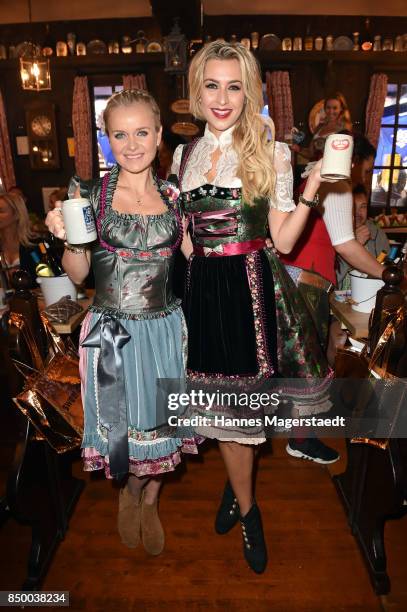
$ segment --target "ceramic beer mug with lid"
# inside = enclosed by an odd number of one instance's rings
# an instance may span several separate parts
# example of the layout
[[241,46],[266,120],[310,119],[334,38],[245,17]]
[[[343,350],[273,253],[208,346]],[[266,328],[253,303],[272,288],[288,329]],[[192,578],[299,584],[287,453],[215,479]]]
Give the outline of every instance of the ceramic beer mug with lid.
[[335,180],[346,179],[350,177],[351,171],[353,148],[353,140],[352,136],[344,134],[331,134],[326,138],[321,170],[321,177],[327,179]]
[[97,239],[97,234],[92,206],[90,202],[85,198],[74,198],[63,201],[62,208],[62,213],[65,227],[67,243],[75,245],[91,243]]

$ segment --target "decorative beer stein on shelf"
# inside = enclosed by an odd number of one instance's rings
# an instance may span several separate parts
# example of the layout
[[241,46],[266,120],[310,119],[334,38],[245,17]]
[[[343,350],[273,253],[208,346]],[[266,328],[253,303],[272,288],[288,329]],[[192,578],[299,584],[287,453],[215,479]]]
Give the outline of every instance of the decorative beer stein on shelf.
[[76,34],[72,32],[71,32],[67,34],[67,44],[70,56],[75,54],[76,42]]
[[285,51],[292,51],[292,39],[288,37],[287,37],[282,40],[282,50]]
[[314,47],[316,51],[322,51],[323,49],[323,39],[321,36],[317,36],[314,41]]

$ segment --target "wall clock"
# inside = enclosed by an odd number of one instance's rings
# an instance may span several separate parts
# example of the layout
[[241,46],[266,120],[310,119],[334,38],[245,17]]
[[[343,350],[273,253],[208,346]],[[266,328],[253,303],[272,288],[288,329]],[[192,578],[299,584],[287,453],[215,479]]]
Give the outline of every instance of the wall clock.
[[58,144],[55,115],[55,108],[53,104],[42,104],[44,105],[30,107],[26,109],[26,120],[27,132],[29,143],[29,155],[31,168],[41,170],[54,169],[59,167],[59,159]]

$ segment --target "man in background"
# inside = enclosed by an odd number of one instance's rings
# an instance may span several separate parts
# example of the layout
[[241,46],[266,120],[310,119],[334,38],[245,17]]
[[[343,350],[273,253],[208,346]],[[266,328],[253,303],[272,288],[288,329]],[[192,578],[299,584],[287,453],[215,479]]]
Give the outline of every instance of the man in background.
[[[375,258],[383,251],[389,254],[390,248],[389,242],[385,233],[382,229],[378,228],[372,220],[367,218],[368,206],[368,195],[366,189],[363,184],[358,184],[353,189],[355,236],[356,240],[368,250]],[[338,254],[338,259],[337,280],[339,289],[350,289],[350,282],[349,271],[353,268]]]

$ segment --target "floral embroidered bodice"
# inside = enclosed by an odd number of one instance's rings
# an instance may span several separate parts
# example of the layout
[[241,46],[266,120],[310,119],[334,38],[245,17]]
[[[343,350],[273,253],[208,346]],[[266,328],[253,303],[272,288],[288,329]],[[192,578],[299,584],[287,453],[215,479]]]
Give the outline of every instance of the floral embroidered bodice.
[[[232,146],[233,127],[223,132],[218,139],[206,126],[204,135],[197,143],[188,161],[182,180],[181,191],[186,192],[194,190],[207,184],[207,176],[211,169],[213,153],[219,148],[220,154],[216,167],[216,175],[210,182],[217,187],[236,188],[241,188],[242,184],[240,179],[236,175],[238,160],[237,155]],[[285,212],[295,210],[295,205],[293,201],[293,180],[290,151],[286,143],[276,142],[274,154],[274,166],[276,174],[275,197],[269,201],[269,205]],[[174,155],[172,169],[173,174],[179,175],[183,144],[176,148]]]

